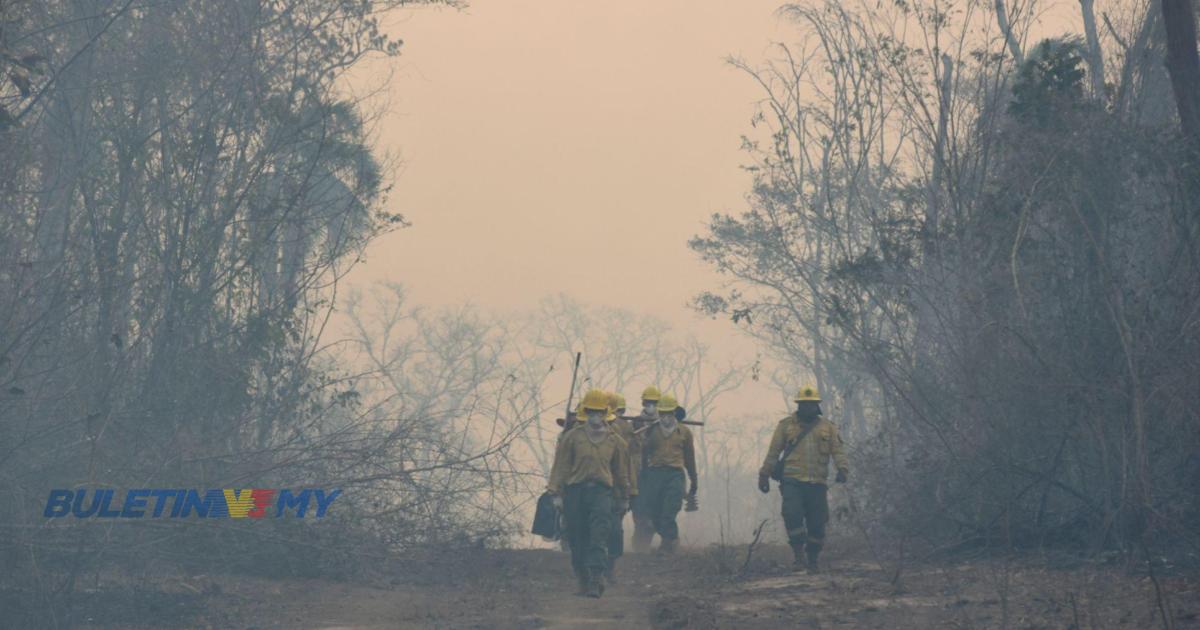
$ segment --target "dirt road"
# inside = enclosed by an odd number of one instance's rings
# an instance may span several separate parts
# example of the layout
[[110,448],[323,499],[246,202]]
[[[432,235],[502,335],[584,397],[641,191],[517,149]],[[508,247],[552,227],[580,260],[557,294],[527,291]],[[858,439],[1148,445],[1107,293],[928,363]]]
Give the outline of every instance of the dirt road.
[[826,570],[816,576],[790,571],[790,551],[784,546],[759,547],[748,565],[744,561],[746,546],[684,549],[676,556],[629,555],[619,565],[619,582],[598,599],[575,596],[568,556],[553,550],[439,550],[398,562],[363,557],[353,579],[254,577],[227,574],[112,577],[82,583],[73,596],[71,616],[48,617],[37,601],[19,593],[0,591],[0,627],[175,628],[357,630],[392,628],[619,628],[726,628],[747,629],[806,628],[1069,628],[1200,629],[1200,580],[1165,565],[1152,579],[1143,566],[1093,562],[1070,557],[1023,556],[1006,559],[961,556],[897,565],[878,561],[846,541],[834,540],[826,557]]
[[215,595],[209,600],[222,603],[192,620],[197,627],[353,629],[396,628],[780,628],[784,627],[909,628],[1163,628],[1163,610],[1174,628],[1200,627],[1200,584],[1185,577],[1158,577],[1161,599],[1149,577],[1124,572],[1120,567],[1029,558],[1016,561],[980,560],[908,566],[898,575],[851,553],[830,552],[827,572],[814,576],[790,572],[786,547],[761,548],[745,573],[740,573],[744,547],[722,551],[715,548],[688,550],[666,561],[651,555],[631,555],[621,563],[620,582],[599,600],[575,596],[566,555],[550,550],[481,551],[473,557],[446,554],[410,564],[396,576],[374,585],[354,585],[315,580],[222,580],[192,586]]

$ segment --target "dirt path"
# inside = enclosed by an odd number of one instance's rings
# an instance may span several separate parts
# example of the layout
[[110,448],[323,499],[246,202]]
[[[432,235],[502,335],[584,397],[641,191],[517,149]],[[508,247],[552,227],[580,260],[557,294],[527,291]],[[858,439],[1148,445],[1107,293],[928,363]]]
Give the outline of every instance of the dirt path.
[[[199,576],[159,581],[160,594],[185,594],[196,603],[166,624],[163,617],[144,617],[146,624],[92,622],[99,627],[182,627],[255,629],[300,628],[335,630],[390,628],[620,628],[904,628],[1200,628],[1200,584],[1194,578],[1158,576],[1159,588],[1146,576],[1107,565],[1029,557],[1016,561],[980,560],[906,566],[897,578],[893,567],[886,572],[866,558],[836,548],[828,554],[827,571],[815,576],[789,571],[789,550],[780,546],[759,549],[747,571],[741,574],[743,547],[722,551],[714,548],[684,550],[677,556],[630,555],[619,563],[619,584],[608,589],[602,599],[575,596],[568,556],[553,550],[482,550],[466,553],[442,553],[378,570],[375,580],[354,583],[325,580]],[[1163,625],[1163,610],[1173,622]]]
[[685,598],[703,584],[716,581],[703,579],[710,571],[698,565],[696,554],[683,554],[677,558],[652,555],[631,555],[621,560],[618,566],[618,585],[607,587],[602,599],[573,596],[574,581],[563,584],[564,592],[550,593],[539,603],[540,611],[530,619],[536,627],[559,629],[603,628],[639,628],[652,626],[652,616],[662,602]]
[[641,628],[664,625],[653,617],[666,615],[668,627],[710,627],[711,609],[701,608],[698,618],[691,601],[712,596],[725,580],[714,574],[703,553],[690,552],[668,559],[652,555],[631,555],[619,563],[619,584],[608,587],[600,600],[574,595],[575,583],[566,554],[550,550],[484,551],[475,556],[450,555],[402,568],[400,576],[375,585],[357,585],[315,580],[266,580],[246,578],[194,583],[190,588],[223,594],[224,607],[210,609],[198,627],[279,628],[311,628],[325,630],[401,628],[552,628],[556,629]]

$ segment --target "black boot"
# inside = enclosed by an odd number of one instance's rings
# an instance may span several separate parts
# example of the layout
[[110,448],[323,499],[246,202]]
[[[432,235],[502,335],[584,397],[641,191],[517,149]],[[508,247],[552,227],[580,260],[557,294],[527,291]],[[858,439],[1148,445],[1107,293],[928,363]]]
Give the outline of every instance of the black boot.
[[595,598],[600,598],[604,591],[604,581],[602,577],[602,571],[589,571],[590,575],[587,591],[587,596]]
[[795,543],[790,545],[793,552],[793,563],[792,567],[793,571],[800,571],[804,569],[806,565],[804,545],[803,543]]
[[604,573],[605,580],[609,586],[614,586],[618,584],[617,580],[615,576],[615,558],[609,558],[608,565]]
[[577,596],[583,596],[588,594],[589,584],[588,574],[586,570],[577,570],[575,571],[578,587],[576,593]]
[[821,549],[821,545],[816,545],[809,543],[806,548],[806,566],[808,573],[813,574],[819,573],[820,570],[818,561],[818,557]]

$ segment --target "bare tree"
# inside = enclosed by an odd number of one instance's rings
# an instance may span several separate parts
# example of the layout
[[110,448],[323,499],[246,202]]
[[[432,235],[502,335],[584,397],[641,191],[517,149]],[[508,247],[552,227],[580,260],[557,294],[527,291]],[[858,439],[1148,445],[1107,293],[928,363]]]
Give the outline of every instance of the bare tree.
[[1193,326],[1187,315],[1197,292],[1165,288],[1195,285],[1189,174],[1158,169],[1156,155],[1178,155],[1179,147],[1163,141],[1136,111],[1155,87],[1144,60],[1153,57],[1154,21],[1135,9],[1122,32],[1111,26],[1114,46],[1126,41],[1122,75],[1111,96],[1103,82],[1104,61],[1085,37],[1047,40],[1024,52],[1003,51],[1025,35],[1005,20],[999,39],[985,35],[993,17],[968,7],[953,13],[936,1],[857,10],[833,3],[789,5],[786,10],[808,37],[802,46],[779,46],[779,54],[761,67],[735,61],[762,87],[763,99],[744,144],[755,180],[743,215],[714,215],[706,235],[691,240],[693,250],[732,280],[730,291],[700,295],[695,304],[708,313],[724,313],[784,362],[811,373],[828,396],[864,418],[855,445],[871,453],[869,469],[894,481],[886,497],[862,498],[929,543],[1033,545],[1047,543],[1135,549],[1155,526],[1178,532],[1182,521],[1161,516],[1175,511],[1176,471],[1189,467],[1188,446],[1166,444],[1194,430],[1195,396],[1173,385],[1193,377],[1196,364],[1163,350]]

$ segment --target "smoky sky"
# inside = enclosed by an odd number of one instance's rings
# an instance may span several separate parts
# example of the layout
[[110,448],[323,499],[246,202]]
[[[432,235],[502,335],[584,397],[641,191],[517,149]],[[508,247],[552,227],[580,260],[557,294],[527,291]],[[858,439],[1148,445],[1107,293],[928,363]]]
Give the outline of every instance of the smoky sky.
[[[779,0],[673,0],[598,2],[575,0],[474,0],[468,9],[403,9],[384,16],[385,30],[405,43],[401,57],[373,60],[356,69],[350,84],[357,95],[369,94],[380,115],[375,126],[378,148],[399,161],[387,209],[404,214],[414,226],[378,239],[367,249],[367,261],[347,277],[353,287],[385,279],[406,284],[414,302],[429,305],[473,304],[502,311],[530,308],[544,296],[562,292],[586,302],[619,305],[662,318],[678,330],[694,333],[714,349],[714,358],[753,360],[756,348],[727,322],[701,319],[686,304],[700,290],[719,288],[722,279],[687,248],[687,239],[701,232],[713,212],[740,212],[750,182],[739,147],[762,91],[752,79],[724,62],[732,54],[756,63],[772,53],[772,42],[801,40],[797,27],[777,15]],[[744,410],[765,413],[779,408],[780,398],[762,385],[749,385],[727,399]],[[1065,17],[1035,30],[1053,31],[1071,28]]]

